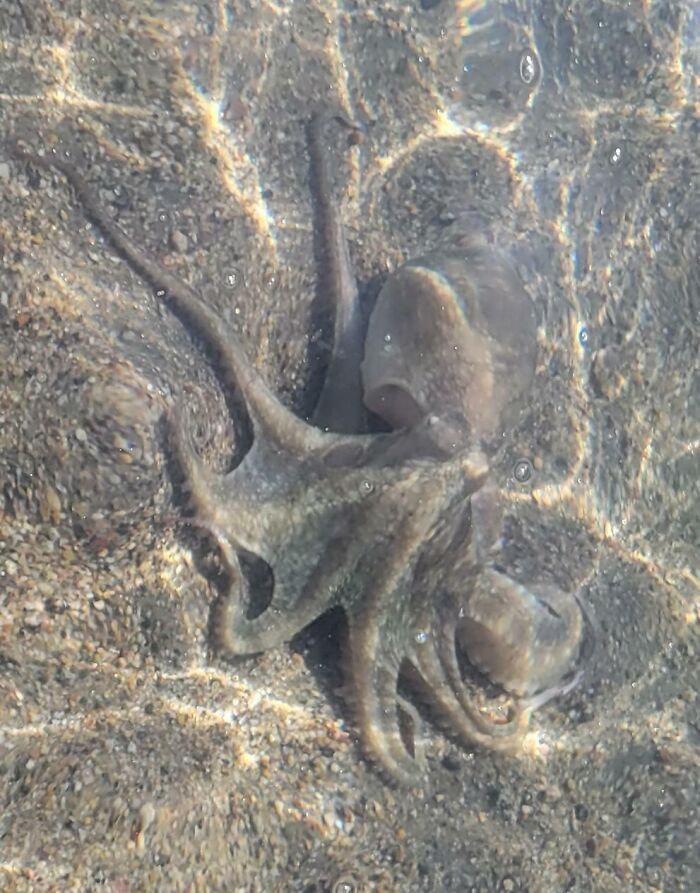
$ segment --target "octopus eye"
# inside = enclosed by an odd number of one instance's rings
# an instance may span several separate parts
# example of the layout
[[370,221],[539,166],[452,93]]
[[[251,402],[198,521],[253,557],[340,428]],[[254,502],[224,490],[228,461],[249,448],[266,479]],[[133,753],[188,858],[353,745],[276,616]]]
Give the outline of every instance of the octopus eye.
[[380,293],[369,322],[362,373],[365,406],[395,428],[413,428],[428,416],[460,420],[458,425],[449,422],[463,440],[466,435],[473,440],[496,433],[509,424],[509,407],[515,406],[535,375],[536,326],[532,303],[513,269],[502,255],[487,245],[474,241],[459,250],[428,256],[405,265],[390,277]]

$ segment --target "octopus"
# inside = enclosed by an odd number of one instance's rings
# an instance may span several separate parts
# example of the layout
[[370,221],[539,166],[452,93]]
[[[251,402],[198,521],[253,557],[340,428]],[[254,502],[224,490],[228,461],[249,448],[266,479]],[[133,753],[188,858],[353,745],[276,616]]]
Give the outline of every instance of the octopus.
[[[126,261],[155,287],[174,313],[200,335],[246,407],[253,433],[252,445],[236,467],[225,475],[213,472],[198,456],[181,402],[176,401],[167,414],[167,428],[184,480],[193,522],[207,531],[219,552],[227,583],[213,613],[213,637],[225,656],[253,655],[279,647],[328,610],[339,606],[346,615],[350,698],[363,750],[391,780],[414,785],[423,765],[422,716],[427,712],[463,744],[503,751],[518,747],[534,709],[577,682],[585,635],[585,615],[577,596],[544,582],[526,585],[510,577],[498,561],[504,509],[482,443],[505,427],[533,379],[536,355],[536,323],[533,303],[505,255],[474,233],[403,265],[387,279],[364,326],[340,214],[334,195],[327,129],[337,115],[315,113],[309,128],[309,141],[333,322],[333,345],[317,407],[309,421],[296,416],[276,396],[247,358],[241,341],[190,287],[160,265],[119,227],[74,166],[55,152],[38,156],[17,148],[23,159],[64,174],[81,205]],[[251,555],[269,564],[273,578],[272,595],[262,607],[242,567]],[[501,698],[484,695],[495,687]]]

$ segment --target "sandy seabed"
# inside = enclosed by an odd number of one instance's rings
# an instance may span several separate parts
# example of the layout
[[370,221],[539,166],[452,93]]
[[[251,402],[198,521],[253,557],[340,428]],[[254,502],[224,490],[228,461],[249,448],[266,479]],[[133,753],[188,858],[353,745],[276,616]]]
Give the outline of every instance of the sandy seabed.
[[[0,880],[1,891],[189,891],[337,893],[694,891],[700,888],[699,522],[700,356],[700,12],[695,2],[449,2],[256,3],[0,0]],[[299,413],[308,412],[324,330],[319,321],[304,124],[317,101],[334,101],[365,126],[361,145],[344,150],[337,183],[358,279],[367,296],[401,260],[427,252],[450,226],[474,220],[508,248],[539,308],[540,356],[531,406],[503,449],[495,473],[509,499],[508,546],[513,560],[581,593],[596,620],[596,652],[579,688],[536,713],[521,753],[509,757],[465,750],[428,724],[426,771],[413,792],[390,787],[362,757],[343,689],[338,616],[323,619],[284,649],[252,659],[225,662],[210,646],[209,614],[216,595],[216,561],[200,538],[180,526],[181,504],[163,442],[162,415],[175,394],[184,395],[197,422],[197,446],[214,468],[229,468],[242,434],[203,349],[86,219],[61,177],[13,160],[13,141],[69,153],[122,226],[166,266],[193,285],[239,335],[271,386]],[[529,456],[535,473],[525,485],[512,479],[513,461]]]

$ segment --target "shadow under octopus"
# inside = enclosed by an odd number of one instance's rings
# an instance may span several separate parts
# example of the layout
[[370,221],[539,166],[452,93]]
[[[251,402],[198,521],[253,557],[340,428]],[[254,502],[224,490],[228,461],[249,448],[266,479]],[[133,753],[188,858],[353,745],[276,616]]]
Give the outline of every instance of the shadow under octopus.
[[[252,426],[253,444],[238,465],[226,475],[215,474],[199,460],[178,404],[168,413],[168,427],[191,500],[194,522],[207,529],[218,547],[229,582],[212,618],[216,643],[227,655],[250,655],[280,646],[330,608],[341,606],[347,616],[352,700],[363,749],[394,781],[415,784],[421,755],[419,713],[398,690],[401,676],[451,733],[467,744],[502,750],[517,747],[533,709],[575,683],[584,640],[585,619],[576,596],[544,583],[526,587],[499,569],[497,558],[503,511],[480,443],[506,426],[513,404],[532,384],[536,351],[536,325],[532,303],[507,258],[476,235],[465,236],[460,243],[405,264],[387,279],[365,328],[339,213],[333,195],[326,127],[333,116],[320,112],[311,120],[309,136],[330,301],[334,311],[334,343],[319,401],[310,424],[295,415],[279,401],[249,362],[239,339],[193,290],[146,254],[115,222],[76,169],[57,154],[35,155],[18,148],[18,156],[66,176],[82,206],[131,266],[157,288],[174,312],[199,333],[244,401]],[[270,566],[274,580],[270,603],[254,617],[255,598],[241,569],[242,556],[258,556]],[[508,711],[483,696],[478,676],[511,696]],[[383,420],[389,431],[371,431],[367,410]],[[476,685],[464,667],[478,670]]]

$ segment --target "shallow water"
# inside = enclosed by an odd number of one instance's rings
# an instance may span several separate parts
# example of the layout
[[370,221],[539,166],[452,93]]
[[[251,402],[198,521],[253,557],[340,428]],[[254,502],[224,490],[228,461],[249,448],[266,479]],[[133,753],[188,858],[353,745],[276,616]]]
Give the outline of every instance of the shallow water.
[[[211,3],[16,3],[0,0],[0,243],[4,255],[0,295],[0,889],[79,890],[520,891],[695,890],[700,884],[698,656],[700,221],[700,5],[688,2]],[[316,101],[331,98],[364,128],[358,147],[338,139],[338,189],[355,269],[367,307],[388,271],[472,226],[484,232],[511,257],[536,305],[539,329],[535,384],[512,429],[492,449],[493,474],[507,501],[503,559],[522,579],[542,578],[581,595],[596,624],[596,650],[579,687],[535,713],[521,753],[509,757],[465,749],[428,725],[424,791],[392,790],[362,757],[342,683],[338,617],[322,619],[289,646],[257,658],[225,661],[210,646],[210,608],[217,596],[217,569],[206,543],[180,525],[182,501],[163,441],[162,416],[174,394],[186,394],[200,453],[219,471],[235,462],[248,436],[240,413],[207,361],[207,353],[88,221],[62,178],[13,160],[10,140],[68,151],[120,224],[169,269],[186,279],[239,335],[271,387],[300,414],[310,412],[329,334],[328,315],[317,289],[305,124]]]

